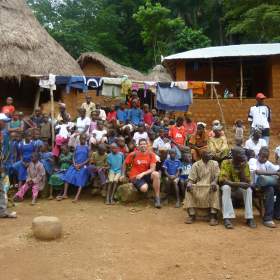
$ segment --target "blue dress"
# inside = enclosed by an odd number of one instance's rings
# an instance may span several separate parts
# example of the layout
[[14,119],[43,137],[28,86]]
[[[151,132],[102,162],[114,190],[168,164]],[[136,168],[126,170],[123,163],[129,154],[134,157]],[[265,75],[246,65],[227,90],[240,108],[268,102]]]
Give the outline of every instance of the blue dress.
[[33,140],[33,144],[35,148],[35,151],[38,152],[40,151],[40,146],[41,148],[44,144],[44,142],[40,139],[35,139],[37,140]]
[[[77,187],[84,187],[86,184],[88,180],[89,176],[88,167],[84,166],[79,170],[78,170],[73,166],[75,165],[71,165],[64,175],[63,180],[68,183]],[[78,145],[75,150],[74,155],[75,163],[79,164],[85,162],[88,158],[89,151],[89,147],[84,145]]]
[[19,181],[25,181],[27,178],[27,169],[23,163],[24,162],[30,162],[31,160],[32,153],[36,150],[35,149],[33,142],[31,142],[27,144],[23,142],[20,145],[20,151],[22,156],[22,160],[18,161],[13,165],[13,169],[16,171],[18,178]]
[[51,175],[53,171],[53,164],[52,160],[53,158],[53,154],[50,152],[43,152],[45,153],[40,153],[40,161],[43,165],[47,174],[47,175]]

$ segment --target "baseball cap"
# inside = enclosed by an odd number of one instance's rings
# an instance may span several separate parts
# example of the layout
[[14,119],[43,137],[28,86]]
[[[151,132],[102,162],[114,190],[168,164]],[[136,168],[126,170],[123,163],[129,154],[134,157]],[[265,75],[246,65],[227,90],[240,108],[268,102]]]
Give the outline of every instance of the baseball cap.
[[267,97],[262,93],[257,93],[256,98],[257,99],[264,99]]

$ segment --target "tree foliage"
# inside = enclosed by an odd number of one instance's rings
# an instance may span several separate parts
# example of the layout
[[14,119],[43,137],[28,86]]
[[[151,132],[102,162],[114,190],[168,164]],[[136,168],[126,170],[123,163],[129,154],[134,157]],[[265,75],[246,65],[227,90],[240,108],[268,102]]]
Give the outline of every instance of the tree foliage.
[[280,42],[280,0],[210,0],[95,0],[27,0],[39,21],[56,40],[76,59],[82,52],[93,51],[98,51],[120,63],[145,71],[160,61],[160,56],[210,45],[267,42]]

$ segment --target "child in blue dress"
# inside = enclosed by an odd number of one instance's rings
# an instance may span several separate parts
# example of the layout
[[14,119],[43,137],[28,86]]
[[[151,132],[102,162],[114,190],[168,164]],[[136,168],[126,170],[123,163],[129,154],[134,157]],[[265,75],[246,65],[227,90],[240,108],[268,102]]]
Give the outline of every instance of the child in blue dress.
[[40,139],[41,134],[40,136],[40,129],[37,129],[37,128],[33,130],[33,144],[35,148],[35,152],[39,153],[42,146],[44,146],[44,142]]
[[65,183],[64,188],[64,192],[62,196],[58,196],[57,199],[58,200],[68,199],[68,192],[69,184],[70,184],[78,188],[76,195],[73,201],[74,203],[78,201],[82,188],[85,187],[89,177],[89,173],[88,170],[87,165],[89,161],[89,155],[90,151],[88,146],[86,144],[86,135],[82,134],[80,136],[80,145],[77,145],[75,149],[73,159],[73,163],[66,172],[63,178],[63,179]]
[[13,168],[16,173],[18,181],[19,188],[20,188],[27,177],[27,168],[31,160],[32,153],[36,150],[35,149],[32,139],[32,135],[29,131],[27,134],[26,132],[25,138],[20,142],[19,147],[20,160],[16,162],[13,166]]
[[181,164],[182,162],[179,184],[181,192],[182,195],[185,196],[186,186],[188,179],[189,174],[192,166],[192,156],[190,152],[184,152],[182,153]]

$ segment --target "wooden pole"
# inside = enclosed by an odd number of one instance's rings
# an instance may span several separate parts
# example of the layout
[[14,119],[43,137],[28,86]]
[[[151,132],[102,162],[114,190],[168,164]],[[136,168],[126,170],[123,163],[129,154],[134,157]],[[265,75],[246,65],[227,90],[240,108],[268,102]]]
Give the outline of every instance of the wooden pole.
[[52,139],[52,147],[54,147],[55,139],[54,121],[54,99],[53,90],[54,89],[50,88],[50,92],[51,106],[51,123]]
[[38,89],[37,89],[35,97],[34,110],[35,112],[35,109],[39,107],[40,98],[41,92],[41,90],[39,86]]
[[[210,59],[210,69],[211,79],[211,83],[213,83],[214,79],[214,74],[213,61],[214,60]],[[214,86],[215,85],[211,84],[211,99],[213,99],[214,95]]]
[[243,94],[243,89],[244,85],[243,76],[243,63],[241,58],[240,61],[240,100],[242,104]]
[[222,122],[224,126],[224,130],[226,136],[226,124],[223,111],[221,106],[217,92],[215,85],[213,88],[215,95],[219,108],[222,121]]

